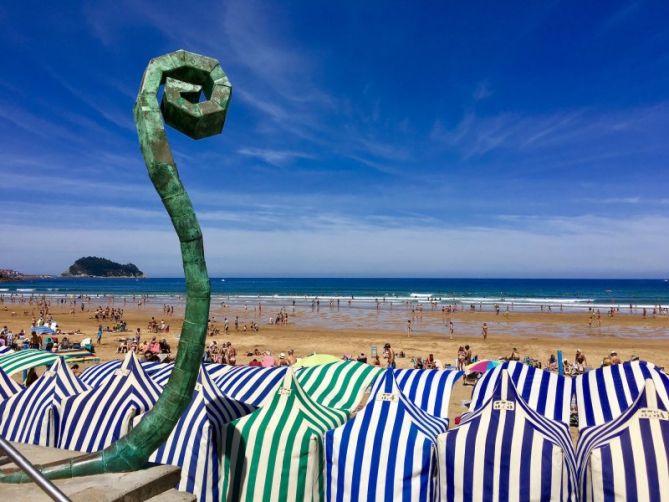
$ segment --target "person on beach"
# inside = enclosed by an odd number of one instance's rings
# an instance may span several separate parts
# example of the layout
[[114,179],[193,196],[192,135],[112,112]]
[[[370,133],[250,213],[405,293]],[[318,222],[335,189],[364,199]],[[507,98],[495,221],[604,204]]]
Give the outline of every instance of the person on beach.
[[80,368],[78,364],[75,364],[71,366],[71,370],[74,376],[78,378],[81,374]]
[[616,365],[621,364],[621,361],[617,353],[618,352],[613,351],[610,355],[610,361],[611,365]]
[[293,366],[292,365],[296,364],[297,360],[296,355],[295,357],[294,351],[293,349],[289,349],[288,352],[287,360],[289,364],[289,365]]
[[412,322],[410,318],[408,321],[407,319],[407,335],[410,336],[412,335],[413,328],[412,326]]
[[585,354],[580,350],[582,349],[577,349],[576,354],[574,359],[575,363],[575,367],[576,371],[582,373],[584,372],[587,365],[587,362]]
[[387,367],[389,368],[396,369],[395,353],[390,344],[386,343],[384,347],[388,363],[387,362]]
[[487,340],[488,332],[488,327],[486,322],[484,322],[482,326],[482,332],[483,340],[485,341]]
[[473,359],[472,352],[469,345],[465,345],[465,365],[468,365],[472,363],[472,357]]
[[511,354],[508,358],[509,361],[520,361],[520,355],[515,347],[514,347]]
[[452,320],[450,320],[449,323],[449,338],[452,340],[454,337],[454,325]]
[[103,331],[102,329],[102,325],[99,325],[97,335],[97,345],[101,345],[102,335]]
[[457,369],[461,371],[463,371],[465,367],[466,352],[463,346],[458,347],[457,358]]

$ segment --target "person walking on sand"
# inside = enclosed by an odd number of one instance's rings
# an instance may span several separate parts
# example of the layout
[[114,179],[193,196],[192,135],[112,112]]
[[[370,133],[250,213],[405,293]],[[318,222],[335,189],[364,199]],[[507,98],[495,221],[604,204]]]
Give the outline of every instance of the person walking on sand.
[[103,331],[102,329],[102,325],[99,325],[97,335],[97,344],[100,345],[101,345],[102,335]]
[[449,336],[451,340],[454,338],[454,325],[451,319],[449,322]]
[[488,332],[488,327],[486,322],[484,322],[482,326],[482,332],[483,340],[485,341],[487,340]]
[[387,357],[388,362],[386,367],[394,369],[396,368],[395,356],[395,353],[390,344],[386,343],[384,347]]
[[412,334],[413,331],[412,322],[410,318],[408,321],[407,319],[407,335],[410,337]]

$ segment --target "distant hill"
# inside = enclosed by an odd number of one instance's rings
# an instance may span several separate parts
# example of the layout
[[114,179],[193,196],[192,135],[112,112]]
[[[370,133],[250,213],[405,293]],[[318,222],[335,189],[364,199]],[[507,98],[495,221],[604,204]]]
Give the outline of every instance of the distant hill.
[[123,264],[117,263],[105,258],[93,257],[82,257],[75,261],[62,276],[116,277],[143,277],[143,272],[136,267],[133,263]]

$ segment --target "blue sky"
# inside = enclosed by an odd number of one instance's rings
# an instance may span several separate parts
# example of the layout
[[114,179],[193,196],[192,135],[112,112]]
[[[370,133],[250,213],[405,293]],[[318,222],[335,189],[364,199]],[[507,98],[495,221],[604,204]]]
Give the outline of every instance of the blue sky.
[[221,276],[660,277],[668,276],[669,173],[669,3],[660,2],[429,2],[419,7],[413,2],[273,2],[239,1],[185,3],[168,1],[149,3],[122,0],[113,2],[11,2],[0,5],[0,45],[4,54],[0,85],[0,264],[26,272],[59,273],[79,256],[92,254],[135,263],[152,276],[181,275],[178,247],[168,219],[146,176],[131,112],[143,70],[150,58],[181,48],[218,58],[234,87],[224,134],[195,142],[170,129],[169,136],[183,178],[203,225],[210,273]]

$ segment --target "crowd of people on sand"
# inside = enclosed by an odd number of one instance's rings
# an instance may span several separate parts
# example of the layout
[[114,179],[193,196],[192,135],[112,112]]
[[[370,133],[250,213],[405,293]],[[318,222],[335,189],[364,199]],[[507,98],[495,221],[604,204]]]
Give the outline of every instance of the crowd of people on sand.
[[118,354],[125,354],[129,352],[133,352],[142,357],[146,361],[156,361],[169,362],[171,359],[171,348],[165,337],[159,340],[155,335],[149,340],[146,339],[142,340],[141,328],[137,328],[135,335],[131,338],[120,338],[116,352]]

